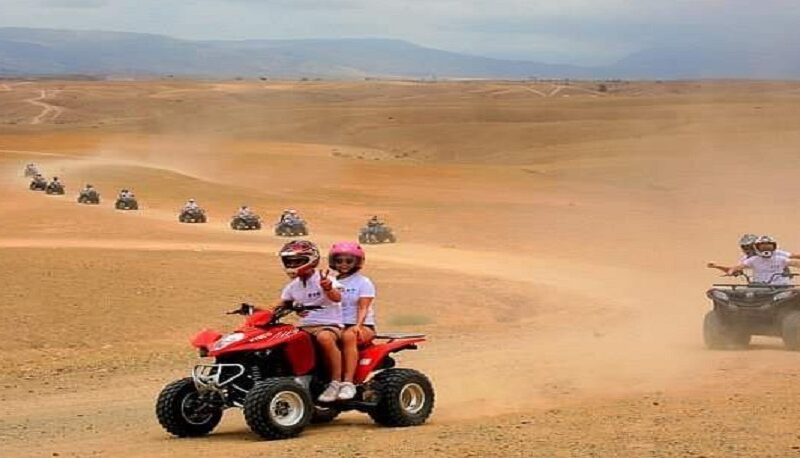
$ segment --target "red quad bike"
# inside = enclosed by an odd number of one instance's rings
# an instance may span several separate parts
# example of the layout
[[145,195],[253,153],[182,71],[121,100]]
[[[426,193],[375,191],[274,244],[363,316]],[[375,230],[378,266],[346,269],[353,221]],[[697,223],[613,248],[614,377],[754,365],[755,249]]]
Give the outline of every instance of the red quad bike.
[[418,343],[425,341],[424,335],[400,334],[382,334],[375,337],[377,342],[361,348],[354,382],[357,386],[357,396],[352,400],[321,403],[316,400],[329,381],[310,334],[292,325],[280,322],[286,316],[320,308],[287,303],[272,310],[260,310],[247,303],[227,314],[238,314],[246,317],[244,324],[234,332],[226,335],[210,330],[201,331],[190,341],[203,357],[214,357],[214,363],[195,365],[191,376],[169,383],[159,394],[156,406],[157,419],[166,431],[178,437],[204,436],[219,424],[224,410],[230,407],[240,407],[250,428],[263,438],[272,440],[289,438],[299,435],[308,424],[330,422],[342,411],[355,410],[367,413],[377,424],[394,427],[415,426],[424,423],[431,413],[434,405],[434,393],[431,381],[417,370],[396,368],[391,353],[416,348]]

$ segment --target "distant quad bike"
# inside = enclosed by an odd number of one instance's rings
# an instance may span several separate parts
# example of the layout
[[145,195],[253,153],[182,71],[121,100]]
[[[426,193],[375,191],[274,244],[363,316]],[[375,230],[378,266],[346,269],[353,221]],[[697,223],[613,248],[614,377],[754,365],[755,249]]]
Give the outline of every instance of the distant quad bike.
[[207,223],[207,218],[204,210],[200,208],[195,209],[188,209],[182,210],[179,216],[179,222],[184,223]]
[[132,210],[139,210],[137,198],[127,198],[119,197],[115,203],[115,208],[119,210],[129,211]]
[[33,177],[39,174],[38,168],[33,164],[27,164],[24,171],[24,176],[27,177]]
[[261,230],[262,225],[261,222],[261,218],[257,215],[254,214],[249,216],[234,215],[230,223],[231,228],[235,230]]
[[33,191],[45,191],[48,185],[47,181],[43,179],[38,180],[34,178],[29,185],[29,189]]
[[45,193],[49,195],[64,195],[65,193],[64,185],[59,182],[50,182],[45,188]]
[[396,243],[396,238],[391,228],[384,225],[377,226],[367,226],[362,228],[359,232],[358,239],[360,244],[369,244],[392,243]]
[[747,284],[715,284],[707,293],[707,297],[713,301],[713,309],[704,316],[703,333],[705,345],[710,349],[719,349],[742,348],[748,346],[753,335],[777,336],[782,338],[787,349],[796,351],[800,350],[800,290],[794,285],[781,285],[773,284],[776,278],[783,276],[792,278],[798,274],[781,273],[773,275],[769,282],[763,283],[752,282],[746,274],[742,274],[747,280]]
[[156,414],[161,425],[168,432],[181,438],[207,435],[219,424],[225,408],[242,407],[246,422],[253,432],[268,440],[286,439],[299,435],[308,424],[330,422],[342,411],[355,410],[366,413],[379,425],[394,427],[416,426],[426,422],[434,406],[434,391],[430,380],[418,370],[396,368],[390,353],[416,349],[418,343],[425,341],[424,335],[383,334],[375,337],[378,342],[360,349],[359,363],[354,382],[357,386],[357,395],[354,399],[323,404],[316,400],[328,382],[325,369],[310,334],[292,325],[281,323],[281,319],[292,313],[299,313],[320,308],[286,304],[271,310],[259,310],[249,304],[242,304],[240,309],[227,313],[246,316],[244,324],[233,333],[223,335],[215,331],[203,330],[190,341],[199,351],[201,357],[215,357],[214,363],[195,365],[191,376],[167,384],[156,400]]
[[95,204],[95,205],[100,203],[100,196],[98,192],[94,189],[88,189],[90,190],[83,189],[85,190],[81,190],[77,199],[77,202],[83,204]]
[[301,220],[291,222],[293,221],[282,221],[278,222],[275,226],[275,235],[280,236],[288,237],[303,236],[308,235],[308,230],[305,221]]

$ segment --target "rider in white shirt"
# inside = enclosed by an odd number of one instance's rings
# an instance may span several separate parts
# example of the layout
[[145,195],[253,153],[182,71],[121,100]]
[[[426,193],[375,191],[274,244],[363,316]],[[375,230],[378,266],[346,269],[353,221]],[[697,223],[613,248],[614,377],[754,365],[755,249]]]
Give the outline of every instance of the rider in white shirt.
[[320,260],[319,250],[312,242],[301,240],[286,243],[279,253],[286,274],[292,279],[283,289],[280,303],[299,303],[306,306],[319,306],[323,308],[306,312],[300,322],[300,327],[311,335],[318,344],[329,372],[330,382],[318,399],[322,402],[331,402],[337,400],[342,382],[342,356],[339,346],[343,326],[342,317],[340,284],[334,279],[329,277],[329,272],[321,272],[316,270]]

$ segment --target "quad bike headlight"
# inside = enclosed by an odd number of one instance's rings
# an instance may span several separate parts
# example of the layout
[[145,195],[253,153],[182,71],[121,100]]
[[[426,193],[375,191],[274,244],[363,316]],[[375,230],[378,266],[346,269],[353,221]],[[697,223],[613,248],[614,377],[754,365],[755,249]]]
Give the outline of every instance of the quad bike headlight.
[[716,290],[712,292],[712,295],[717,299],[724,301],[729,301],[729,297],[727,293],[726,293],[722,291]]
[[238,333],[232,333],[225,336],[216,341],[211,347],[211,351],[217,351],[222,349],[229,345],[242,340],[245,338],[245,334],[237,332]]
[[794,291],[785,291],[775,294],[773,297],[773,301],[779,301],[790,298],[794,295]]

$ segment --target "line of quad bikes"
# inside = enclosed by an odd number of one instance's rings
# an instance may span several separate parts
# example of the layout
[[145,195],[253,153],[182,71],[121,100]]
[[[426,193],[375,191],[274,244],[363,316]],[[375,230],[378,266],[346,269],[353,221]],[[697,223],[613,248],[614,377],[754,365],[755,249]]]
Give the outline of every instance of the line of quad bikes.
[[[381,224],[379,225],[368,225],[360,229],[358,236],[359,243],[368,244],[396,243],[397,239],[391,227]],[[290,237],[305,236],[309,234],[308,226],[305,220],[298,218],[293,219],[281,219],[274,227],[274,232],[276,236]],[[253,231],[262,229],[262,219],[258,214],[252,213],[248,215],[237,214],[232,217],[230,223],[231,229],[242,231]],[[38,181],[34,179],[29,185],[29,189],[33,191],[42,191],[49,195],[65,195],[65,188],[62,182],[49,182],[43,179]],[[180,210],[177,221],[188,224],[205,223],[209,220],[205,210],[199,207]],[[101,200],[99,192],[93,188],[81,190],[77,198],[78,203],[90,205],[99,205]],[[115,202],[115,209],[126,211],[134,211],[139,209],[138,200],[134,197],[118,196]],[[38,172],[26,169],[25,173],[26,177],[35,176]]]
[[[157,397],[155,413],[160,425],[169,433],[178,437],[199,437],[211,433],[221,421],[224,411],[231,408],[241,408],[247,424],[254,433],[267,440],[279,440],[298,436],[310,423],[330,423],[343,411],[357,411],[365,413],[377,424],[389,427],[406,427],[424,424],[433,411],[435,395],[433,385],[427,376],[415,369],[397,367],[393,353],[415,349],[427,339],[422,334],[378,333],[374,341],[361,347],[354,381],[358,393],[353,399],[323,403],[317,400],[327,384],[325,366],[309,333],[282,320],[294,314],[303,314],[318,308],[294,303],[285,303],[273,309],[260,309],[248,303],[226,313],[244,317],[243,323],[231,332],[226,333],[205,329],[194,336],[190,342],[201,358],[211,358],[208,362],[194,366],[190,376],[176,380],[164,387]],[[78,203],[99,204],[101,196],[95,192],[78,195]],[[234,218],[231,226],[239,230],[260,229],[260,223],[237,222]],[[115,207],[121,210],[137,210],[138,202],[117,200]],[[204,213],[180,216],[181,222],[206,222]],[[39,189],[49,194],[64,195],[64,187],[60,183],[57,187]],[[308,230],[304,229],[282,235],[306,235]]]

